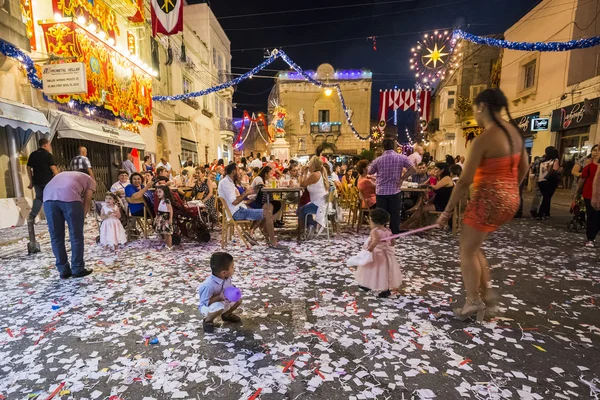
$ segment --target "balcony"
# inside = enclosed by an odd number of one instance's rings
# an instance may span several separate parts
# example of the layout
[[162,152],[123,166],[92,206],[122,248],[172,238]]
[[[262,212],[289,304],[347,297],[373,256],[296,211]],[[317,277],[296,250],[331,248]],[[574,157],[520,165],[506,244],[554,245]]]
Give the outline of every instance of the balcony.
[[339,135],[341,132],[341,128],[342,122],[310,122],[310,131],[311,135]]
[[227,143],[231,144],[233,143],[235,128],[232,119],[223,117],[221,117],[219,121],[219,127],[221,140]]
[[201,107],[200,106],[199,102],[194,99],[190,98],[189,98],[182,99],[183,102],[194,109],[197,110]]
[[[219,70],[218,73],[218,80],[217,84],[222,84],[229,81],[233,79],[233,75],[229,71],[223,70]],[[236,88],[236,85],[227,88],[219,91],[218,94],[224,97],[231,98]]]

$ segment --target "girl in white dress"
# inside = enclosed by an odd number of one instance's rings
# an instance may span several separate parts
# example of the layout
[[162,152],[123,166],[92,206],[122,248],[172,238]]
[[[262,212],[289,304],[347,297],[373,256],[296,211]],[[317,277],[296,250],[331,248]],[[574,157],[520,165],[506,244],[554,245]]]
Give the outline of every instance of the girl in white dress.
[[114,193],[108,192],[105,197],[105,203],[102,208],[100,217],[102,221],[100,232],[100,244],[106,248],[115,250],[121,244],[125,244],[127,240],[127,235],[120,221],[121,213],[118,205],[119,199]]

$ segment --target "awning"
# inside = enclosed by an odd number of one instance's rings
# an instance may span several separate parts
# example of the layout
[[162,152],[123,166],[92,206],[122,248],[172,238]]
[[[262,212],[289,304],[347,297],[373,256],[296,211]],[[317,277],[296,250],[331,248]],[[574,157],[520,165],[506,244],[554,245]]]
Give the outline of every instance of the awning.
[[50,124],[42,112],[34,108],[24,104],[0,98],[0,126],[9,126],[15,129],[21,129],[26,132],[40,132],[46,134],[50,134]]
[[54,110],[49,110],[47,115],[51,125],[51,132],[61,138],[67,138],[87,140],[116,146],[120,146],[139,149],[141,150],[145,149],[145,143],[140,135],[130,131],[120,129],[104,124],[69,114]]

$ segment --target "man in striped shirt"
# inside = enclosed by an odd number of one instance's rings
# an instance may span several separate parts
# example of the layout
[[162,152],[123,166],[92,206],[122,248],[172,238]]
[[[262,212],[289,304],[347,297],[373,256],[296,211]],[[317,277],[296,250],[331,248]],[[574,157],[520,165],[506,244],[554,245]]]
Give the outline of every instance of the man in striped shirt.
[[86,170],[90,177],[95,181],[95,177],[90,161],[87,156],[87,148],[83,146],[79,146],[78,151],[79,155],[74,157],[71,161],[70,166],[70,171],[77,171]]

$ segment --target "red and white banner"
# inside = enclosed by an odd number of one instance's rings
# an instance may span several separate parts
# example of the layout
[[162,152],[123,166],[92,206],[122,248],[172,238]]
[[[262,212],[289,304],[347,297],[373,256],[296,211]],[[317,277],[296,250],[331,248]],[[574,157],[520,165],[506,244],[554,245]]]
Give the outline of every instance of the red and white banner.
[[378,128],[382,133],[386,126],[387,111],[389,107],[389,91],[387,90],[384,91],[380,90],[380,94],[379,117]]
[[151,12],[153,37],[158,33],[166,35],[172,35],[183,31],[183,0],[151,0]]
[[429,121],[431,110],[431,90],[422,90],[419,95],[420,95],[420,101],[421,119],[427,121],[425,122],[429,122]]

